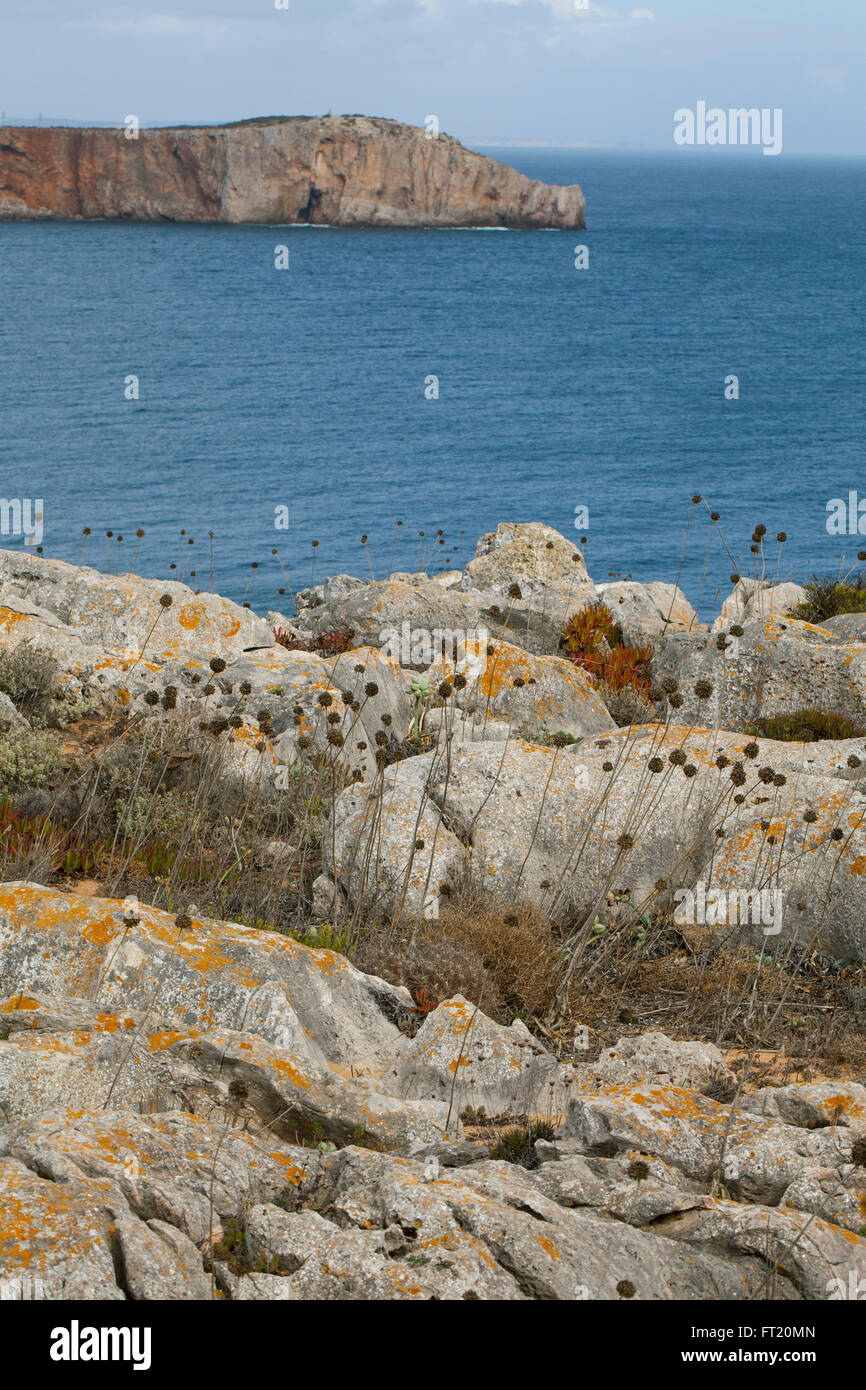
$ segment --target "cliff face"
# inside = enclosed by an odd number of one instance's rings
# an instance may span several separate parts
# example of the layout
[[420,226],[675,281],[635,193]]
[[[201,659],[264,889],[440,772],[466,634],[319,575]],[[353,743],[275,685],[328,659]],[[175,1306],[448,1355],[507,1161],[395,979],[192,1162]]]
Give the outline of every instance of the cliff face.
[[48,218],[247,223],[308,223],[367,226],[492,226],[578,229],[584,227],[584,199],[580,186],[556,187],[528,179],[508,167],[465,149],[450,136],[428,139],[425,130],[373,118],[347,116],[318,118],[270,118],[220,127],[183,127],[140,131],[137,139],[126,139],[123,131],[107,129],[0,127],[0,219]]

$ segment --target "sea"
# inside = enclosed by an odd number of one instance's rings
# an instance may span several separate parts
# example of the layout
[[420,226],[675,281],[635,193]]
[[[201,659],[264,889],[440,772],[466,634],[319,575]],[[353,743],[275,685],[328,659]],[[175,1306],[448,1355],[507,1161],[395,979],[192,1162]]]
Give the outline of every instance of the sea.
[[[482,151],[534,178],[584,186],[587,231],[413,230],[42,222],[0,223],[0,489],[3,499],[42,503],[42,553],[112,572],[175,578],[267,611],[293,612],[292,593],[333,573],[385,579],[389,572],[462,567],[480,536],[505,521],[543,521],[581,545],[593,579],[678,580],[705,620],[720,606],[733,572],[799,579],[851,571],[866,546],[864,371],[866,358],[866,160],[765,157],[757,150],[650,153],[514,147]],[[751,550],[757,525],[767,527],[759,554]],[[0,546],[22,548],[25,539],[6,533]],[[14,508],[0,509],[0,520],[14,528]]]

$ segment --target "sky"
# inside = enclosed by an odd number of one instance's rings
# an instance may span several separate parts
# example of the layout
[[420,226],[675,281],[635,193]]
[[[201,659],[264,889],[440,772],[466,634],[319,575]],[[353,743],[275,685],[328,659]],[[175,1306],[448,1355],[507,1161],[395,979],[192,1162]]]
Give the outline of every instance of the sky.
[[705,100],[710,106],[780,108],[784,111],[784,150],[790,154],[863,155],[866,151],[866,0],[647,0],[647,5],[576,0],[134,0],[0,0],[0,111],[13,118],[48,117],[120,124],[132,113],[144,124],[217,123],[258,115],[362,112],[422,125],[434,114],[443,130],[472,145],[519,141],[662,150],[673,148],[674,111]]

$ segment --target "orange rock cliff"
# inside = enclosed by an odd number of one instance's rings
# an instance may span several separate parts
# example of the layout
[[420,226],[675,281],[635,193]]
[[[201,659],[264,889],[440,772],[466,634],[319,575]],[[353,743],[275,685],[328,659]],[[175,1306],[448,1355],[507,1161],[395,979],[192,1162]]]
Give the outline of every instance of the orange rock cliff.
[[449,135],[430,138],[424,129],[362,116],[261,118],[225,126],[142,129],[131,139],[123,129],[0,127],[0,220],[37,218],[246,223],[306,223],[394,227],[478,226],[574,229],[584,228],[585,201],[580,186],[553,186],[528,179],[511,168],[470,151]]

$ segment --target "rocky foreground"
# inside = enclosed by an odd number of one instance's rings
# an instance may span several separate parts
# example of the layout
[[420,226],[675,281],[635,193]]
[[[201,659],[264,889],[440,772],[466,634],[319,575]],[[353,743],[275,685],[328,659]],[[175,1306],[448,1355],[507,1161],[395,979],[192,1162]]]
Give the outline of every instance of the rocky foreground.
[[[412,1037],[400,1027],[413,1016],[409,993],[359,973],[340,955],[305,948],[280,935],[204,920],[181,929],[171,914],[105,900],[90,902],[22,883],[0,889],[0,1278],[13,1298],[16,1282],[45,1299],[152,1299],[822,1299],[846,1297],[866,1276],[866,1087],[855,1083],[789,1086],[752,1092],[734,1109],[703,1094],[732,1079],[717,1048],[651,1034],[624,1040],[593,1063],[562,1065],[520,1026],[498,1027],[458,996],[432,1011]],[[469,1097],[496,1110],[518,1107],[560,1117],[553,1140],[537,1140],[531,1167],[489,1159],[486,1145],[465,1139],[458,1112]]]
[[136,130],[129,139],[126,130],[0,127],[0,219],[43,218],[414,227],[465,226],[582,229],[585,206],[580,186],[557,187],[530,180],[504,165],[467,150],[452,136],[429,138],[427,131],[392,121],[361,116],[261,118],[225,126]]
[[[20,880],[0,886],[0,1281],[5,1297],[140,1299],[832,1299],[854,1297],[866,1275],[866,1089],[862,1078],[755,1087],[738,1079],[717,1047],[645,1031],[601,1050],[572,1018],[573,1047],[493,1020],[461,993],[433,1002],[278,931]],[[0,552],[0,653],[33,649],[56,663],[61,701],[115,726],[171,728],[194,719],[224,744],[227,770],[240,786],[268,798],[303,766],[326,768],[335,793],[313,897],[320,920],[391,921],[407,934],[436,928],[440,907],[469,887],[478,899],[527,901],[581,951],[588,931],[670,911],[672,894],[757,891],[764,916],[705,919],[715,946],[745,940],[761,950],[804,947],[862,962],[866,943],[866,743],[860,737],[801,744],[752,737],[753,720],[818,704],[866,721],[866,634],[856,614],[820,629],[787,616],[802,590],[742,582],[709,629],[672,584],[594,584],[576,547],[546,526],[500,525],[462,573],[366,581],[342,575],[299,595],[294,616],[253,611],[175,583],[107,575],[37,556]],[[618,726],[589,676],[560,653],[562,622],[602,598],[629,640],[653,646],[654,705],[644,722]],[[517,1163],[490,1154],[481,1115],[525,1124],[529,1140]],[[0,696],[3,739],[28,738],[27,715]],[[353,634],[347,651],[290,650],[273,631],[302,648],[331,633]]]

